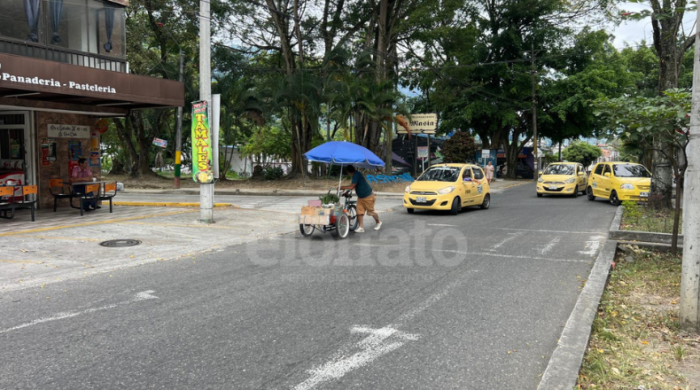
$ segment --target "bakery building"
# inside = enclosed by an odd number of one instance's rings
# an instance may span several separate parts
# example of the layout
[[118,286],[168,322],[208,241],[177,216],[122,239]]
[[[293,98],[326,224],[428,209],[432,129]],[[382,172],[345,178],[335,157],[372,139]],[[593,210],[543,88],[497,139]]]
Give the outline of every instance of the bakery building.
[[125,12],[130,0],[0,0],[0,124],[0,185],[38,185],[39,207],[53,207],[53,198],[49,191],[49,179],[69,179],[70,171],[80,157],[87,158],[93,174],[99,174],[101,168],[100,135],[108,130],[109,118],[126,116],[130,110],[184,106],[184,86],[182,82],[129,74],[125,50]]

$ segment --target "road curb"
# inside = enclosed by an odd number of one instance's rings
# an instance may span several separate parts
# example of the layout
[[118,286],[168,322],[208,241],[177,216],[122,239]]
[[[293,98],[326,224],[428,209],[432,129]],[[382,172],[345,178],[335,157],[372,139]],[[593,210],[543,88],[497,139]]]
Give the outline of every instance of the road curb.
[[[617,241],[609,240],[600,252],[583,289],[560,337],[558,344],[551,357],[537,390],[567,390],[575,388],[583,359],[588,343],[593,322],[597,313],[597,309],[608,279],[609,272],[617,250]],[[620,221],[617,215],[610,227],[619,226]]]
[[[673,235],[668,233],[647,232],[641,231],[621,230],[621,222],[624,211],[623,206],[618,206],[614,220],[608,235],[608,238],[619,241],[628,241],[652,244],[664,244],[658,248],[671,245],[673,237]],[[678,244],[681,248],[683,244],[683,234],[678,234]]]
[[[136,201],[132,202],[128,201],[115,201],[112,205],[119,206],[148,207],[187,207],[185,208],[194,207],[200,207],[200,203],[188,202],[146,202]],[[224,208],[228,207],[233,208],[241,208],[235,204],[227,203],[214,203],[214,207],[220,208]]]

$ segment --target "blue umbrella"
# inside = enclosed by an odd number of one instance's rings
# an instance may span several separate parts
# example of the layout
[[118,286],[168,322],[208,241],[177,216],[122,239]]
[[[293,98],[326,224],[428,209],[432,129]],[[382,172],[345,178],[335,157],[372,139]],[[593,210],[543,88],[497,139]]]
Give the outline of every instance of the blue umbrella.
[[367,149],[354,143],[346,142],[331,141],[323,144],[304,154],[308,161],[345,166],[350,165],[362,168],[370,168],[385,167],[384,161]]

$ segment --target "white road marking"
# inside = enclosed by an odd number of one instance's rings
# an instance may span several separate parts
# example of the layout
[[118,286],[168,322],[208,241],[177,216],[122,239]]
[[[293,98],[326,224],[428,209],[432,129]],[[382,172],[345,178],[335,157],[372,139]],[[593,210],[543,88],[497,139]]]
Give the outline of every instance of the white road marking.
[[602,241],[606,237],[599,235],[590,237],[590,241],[586,241],[585,246],[585,251],[579,251],[578,253],[590,256],[592,257],[597,255],[599,249]]
[[556,237],[542,249],[541,254],[544,255],[548,253],[558,242],[559,244],[560,238],[558,235],[557,237]]
[[153,290],[149,290],[137,293],[133,299],[109,305],[93,308],[78,312],[71,312],[59,313],[54,316],[42,318],[10,328],[2,330],[0,330],[0,334],[2,334],[28,327],[52,321],[75,317],[80,315],[89,314],[110,309],[116,308],[116,307],[130,304],[146,300],[157,299],[159,298],[151,294],[155,293]]
[[[309,370],[310,378],[292,388],[296,390],[310,390],[319,384],[330,380],[339,379],[352,370],[366,365],[378,358],[397,349],[409,341],[419,340],[420,335],[405,333],[396,329],[402,323],[411,319],[444,297],[455,287],[464,282],[460,280],[448,285],[441,291],[432,295],[415,308],[398,317],[396,323],[382,328],[376,329],[365,326],[351,326],[350,333],[369,334],[364,339],[350,346],[345,346],[327,362],[316,368]],[[354,353],[350,354],[351,351],[360,349]]]
[[506,238],[499,243],[495,245],[492,249],[488,249],[491,251],[495,251],[506,243],[514,239],[523,234],[522,232],[517,232],[519,233],[509,233],[507,234],[511,236]]
[[539,230],[531,229],[509,228],[493,228],[496,230],[519,231],[527,232],[546,233],[551,233],[574,234],[594,234],[598,235],[603,234],[608,234],[604,232],[586,231],[573,231],[551,230]]
[[[423,251],[436,252],[451,253],[462,254],[466,255],[470,253],[465,251],[451,250],[444,250],[438,249],[422,248],[412,247],[408,250],[412,251],[416,251],[420,250]],[[353,246],[366,247],[384,247],[384,245],[376,244],[353,244]]]
[[590,263],[591,259],[562,259],[543,257],[537,257],[525,255],[509,255],[493,253],[485,252],[480,253],[469,253],[469,255],[484,256],[492,256],[496,257],[517,259],[534,260],[539,260],[557,262],[587,263]]
[[[505,258],[548,261],[557,262],[585,263],[589,263],[591,259],[580,259],[539,257],[523,255],[511,255],[488,252],[471,252],[452,250],[444,250],[425,248],[420,248],[412,247],[408,250],[413,251],[421,250],[431,252],[453,253],[468,256],[488,256]],[[366,247],[383,247],[379,244],[351,244],[355,246]],[[299,239],[290,239],[282,237],[280,238],[273,238],[277,240],[294,242]],[[588,254],[588,252],[580,252],[578,253]]]

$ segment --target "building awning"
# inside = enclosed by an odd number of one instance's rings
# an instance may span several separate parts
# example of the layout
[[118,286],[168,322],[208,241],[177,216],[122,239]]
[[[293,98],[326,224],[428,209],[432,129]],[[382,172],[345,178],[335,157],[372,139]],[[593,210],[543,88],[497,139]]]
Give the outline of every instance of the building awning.
[[129,6],[129,0],[106,0],[109,2],[125,6]]
[[122,115],[133,109],[184,106],[184,84],[177,81],[129,74],[7,54],[0,54],[0,107],[21,107],[38,110],[79,112],[108,114],[116,116]]

